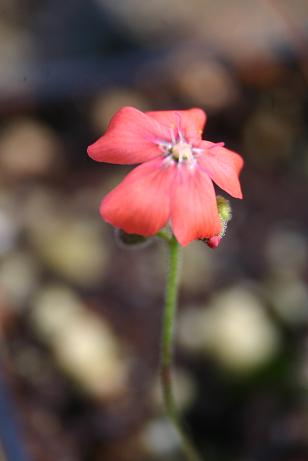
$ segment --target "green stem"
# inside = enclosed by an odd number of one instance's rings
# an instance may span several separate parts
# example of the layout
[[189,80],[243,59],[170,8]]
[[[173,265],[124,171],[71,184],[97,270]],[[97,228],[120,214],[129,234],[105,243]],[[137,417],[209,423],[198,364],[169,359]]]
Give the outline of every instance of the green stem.
[[193,444],[183,429],[176,407],[172,384],[172,376],[171,372],[173,351],[173,340],[175,325],[175,318],[178,294],[180,259],[180,247],[174,236],[168,239],[169,255],[169,268],[168,272],[165,302],[162,331],[162,345],[161,368],[161,380],[164,402],[167,415],[173,424],[180,437],[183,451],[186,455],[188,461],[202,461],[196,450]]

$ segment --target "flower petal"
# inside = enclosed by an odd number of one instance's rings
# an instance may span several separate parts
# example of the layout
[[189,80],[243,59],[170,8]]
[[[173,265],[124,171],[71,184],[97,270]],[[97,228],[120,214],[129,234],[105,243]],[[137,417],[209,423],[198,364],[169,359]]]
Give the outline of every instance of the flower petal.
[[175,166],[166,164],[162,159],[155,159],[138,166],[129,173],[123,181],[102,200],[100,212],[105,221],[126,232],[146,236],[154,235],[167,223],[170,213],[170,204],[171,188],[172,182],[175,176]]
[[243,197],[239,180],[239,175],[243,165],[243,158],[238,154],[219,145],[207,141],[203,141],[199,147],[204,148],[204,153],[198,157],[198,162],[201,166],[218,186],[235,198],[241,198]]
[[191,142],[193,144],[199,144],[201,140],[202,133],[205,125],[206,120],[206,116],[205,112],[201,109],[197,108],[193,108],[188,110],[170,111],[162,111],[146,112],[146,114],[158,121],[161,124],[168,128],[169,132],[173,131],[177,136],[179,130],[183,133],[187,141]]
[[88,147],[88,155],[96,161],[118,164],[134,164],[143,162],[149,160],[158,156],[162,153],[159,147],[159,141],[170,141],[170,133],[166,127],[160,125],[157,121],[140,111],[132,107],[124,107],[115,114],[111,120],[106,133],[92,145]]
[[192,169],[184,165],[179,165],[178,167],[176,180],[174,182],[171,203],[171,219],[173,231],[178,241],[184,246],[194,239],[207,238],[217,235],[221,232],[221,222],[218,213],[214,188],[211,180],[208,175],[201,170],[198,166]]

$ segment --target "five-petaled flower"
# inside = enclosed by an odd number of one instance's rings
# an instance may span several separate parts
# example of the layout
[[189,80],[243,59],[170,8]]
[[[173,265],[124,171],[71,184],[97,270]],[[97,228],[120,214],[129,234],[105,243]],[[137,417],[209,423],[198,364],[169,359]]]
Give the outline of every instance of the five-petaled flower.
[[201,136],[206,120],[206,116],[203,110],[195,108],[181,111],[161,111],[144,113],[132,107],[124,107],[114,115],[105,134],[87,149],[89,156],[97,161],[118,164],[140,164],[128,174],[124,180],[104,198],[101,204],[100,212],[105,221],[126,232],[146,236],[155,235],[158,231],[169,223],[177,240],[184,246],[195,239],[208,239],[215,236],[219,236],[222,230],[222,224],[218,214],[215,192],[212,180],[222,189],[235,198],[243,198],[238,177],[243,165],[243,161],[240,155],[225,148],[223,143],[215,143],[202,140]]

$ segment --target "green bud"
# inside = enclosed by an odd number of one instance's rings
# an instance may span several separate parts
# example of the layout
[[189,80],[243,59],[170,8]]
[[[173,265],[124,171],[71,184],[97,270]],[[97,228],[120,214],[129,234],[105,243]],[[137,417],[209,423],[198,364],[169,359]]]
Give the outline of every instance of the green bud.
[[232,216],[232,212],[230,203],[228,200],[221,196],[217,196],[216,198],[217,202],[217,206],[219,215],[221,220],[222,220],[223,224],[226,224],[231,220]]
[[232,212],[230,203],[228,200],[221,196],[217,196],[216,198],[219,217],[220,217],[222,225],[222,230],[219,237],[223,237],[225,234],[227,229],[227,225],[230,220],[231,220],[232,216]]

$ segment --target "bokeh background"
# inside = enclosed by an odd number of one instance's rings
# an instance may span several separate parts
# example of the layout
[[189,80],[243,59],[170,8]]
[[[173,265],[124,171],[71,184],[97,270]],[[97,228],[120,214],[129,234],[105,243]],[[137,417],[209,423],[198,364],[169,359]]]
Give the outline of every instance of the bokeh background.
[[118,244],[112,229],[98,217],[100,198],[122,178],[129,168],[95,163],[86,156],[86,147],[103,133],[112,114],[124,104],[147,110],[201,107],[209,114],[205,135],[210,141],[225,141],[227,146],[243,154],[246,163],[242,178],[245,200],[232,200],[233,219],[219,248],[214,252],[198,241],[185,248],[177,332],[176,362],[177,399],[190,433],[207,461],[308,461],[308,243],[308,133],[307,129],[308,39],[308,4],[306,0],[146,0],[0,0],[0,280],[0,407],[1,461],[144,461],[181,460],[178,442],[163,415],[157,380],[160,332],[166,257],[161,241],[134,252]]

